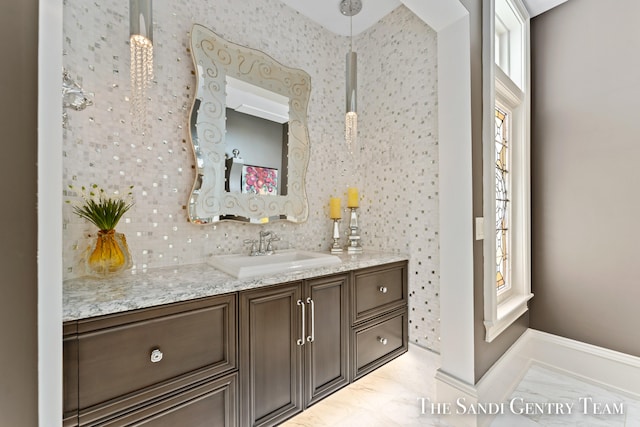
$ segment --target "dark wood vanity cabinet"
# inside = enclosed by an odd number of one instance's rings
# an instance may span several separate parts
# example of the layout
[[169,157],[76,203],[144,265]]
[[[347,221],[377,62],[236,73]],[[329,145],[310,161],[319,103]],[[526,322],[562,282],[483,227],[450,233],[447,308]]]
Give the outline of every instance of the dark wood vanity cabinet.
[[407,351],[407,262],[403,261],[349,272],[138,310],[64,323],[63,351],[64,371],[64,427],[106,426],[187,427],[271,426],[279,424],[344,386]]
[[269,426],[278,424],[347,384],[349,380],[349,352],[348,275],[332,276],[244,292],[240,293],[240,324],[241,426]]
[[[231,294],[209,298],[66,323],[65,328],[75,333],[65,335],[64,348],[65,371],[75,369],[76,374],[65,372],[65,418],[68,425],[73,425],[73,412],[76,407],[78,426],[123,426],[134,425],[157,426],[181,425],[209,427],[216,426],[234,426],[237,422],[237,354],[236,295]],[[171,422],[179,417],[181,421],[176,424]]]

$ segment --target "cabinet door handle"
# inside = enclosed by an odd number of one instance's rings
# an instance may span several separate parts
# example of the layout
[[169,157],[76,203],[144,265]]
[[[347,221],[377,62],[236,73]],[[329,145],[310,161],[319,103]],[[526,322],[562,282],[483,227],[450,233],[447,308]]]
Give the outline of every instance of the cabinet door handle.
[[385,294],[388,292],[388,288],[384,286],[380,286],[378,290],[382,293]]
[[150,356],[150,361],[153,363],[157,363],[161,361],[163,357],[163,355],[162,350],[161,352],[159,348],[155,348],[157,349],[153,349]]
[[305,304],[302,300],[298,300],[296,304],[301,306],[301,336],[302,337],[297,340],[297,345],[301,346],[304,345],[305,341]]
[[388,341],[387,339],[382,337],[378,337],[378,341],[383,345],[387,345]]
[[311,335],[307,337],[307,341],[312,343],[315,339],[315,315],[314,302],[309,296],[306,301],[310,306],[311,310]]

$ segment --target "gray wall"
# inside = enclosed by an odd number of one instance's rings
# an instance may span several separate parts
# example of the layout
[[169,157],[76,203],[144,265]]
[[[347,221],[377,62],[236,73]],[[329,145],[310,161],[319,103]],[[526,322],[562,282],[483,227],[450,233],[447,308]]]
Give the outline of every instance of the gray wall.
[[23,0],[4,2],[0,8],[0,52],[3,64],[0,70],[0,126],[3,132],[0,161],[0,193],[3,199],[0,214],[1,233],[0,256],[0,367],[0,426],[37,426],[37,266],[36,261],[37,227],[36,201],[37,183],[36,167],[37,153],[37,66],[38,0]]
[[568,2],[532,20],[533,77],[532,154],[533,291],[535,295],[531,311],[531,328],[640,356],[640,225],[640,36],[637,20],[640,15],[640,3],[635,0],[619,0],[610,3],[599,0],[582,0]]
[[245,165],[274,168],[278,170],[278,194],[282,194],[281,184],[283,175],[287,173],[282,167],[283,153],[288,147],[284,141],[286,129],[285,125],[226,108],[226,153],[230,158],[234,149],[238,149]]
[[[471,54],[472,139],[473,195],[473,205],[474,217],[483,217],[482,199],[483,195],[482,134],[482,80],[483,76],[482,67],[482,0],[461,0],[470,14]],[[484,278],[483,259],[483,246],[482,241],[475,241],[473,249],[474,257],[474,301],[475,371],[476,382],[480,379],[528,327],[528,314],[524,315],[511,326],[490,343],[485,342],[484,310],[484,293],[483,282]]]

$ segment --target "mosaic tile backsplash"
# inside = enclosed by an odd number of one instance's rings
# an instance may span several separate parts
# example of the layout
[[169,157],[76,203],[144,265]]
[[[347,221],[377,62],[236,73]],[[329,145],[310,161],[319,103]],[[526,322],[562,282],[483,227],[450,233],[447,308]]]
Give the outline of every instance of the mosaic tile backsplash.
[[[438,352],[439,348],[438,185],[436,33],[402,5],[367,31],[355,37],[354,48],[358,53],[359,148],[351,156],[344,143],[344,65],[349,39],[335,35],[276,0],[249,0],[241,2],[189,0],[154,2],[154,82],[149,91],[146,135],[133,134],[129,104],[129,20],[127,3],[113,0],[64,0],[64,67],[94,102],[83,111],[67,110],[68,121],[64,130],[64,199],[72,203],[79,201],[78,192],[70,189],[95,183],[111,192],[133,188],[135,204],[119,223],[117,230],[127,235],[134,263],[131,275],[151,268],[203,263],[210,254],[237,253],[246,250],[242,240],[256,237],[261,228],[274,231],[282,238],[277,247],[324,251],[330,247],[332,225],[328,218],[328,200],[332,196],[346,197],[346,187],[355,185],[360,189],[362,238],[365,249],[410,253],[410,341]],[[308,113],[311,154],[306,183],[310,212],[308,221],[301,224],[278,222],[266,225],[225,222],[203,227],[187,222],[186,204],[194,179],[194,162],[187,126],[196,81],[188,48],[192,23],[200,23],[230,41],[263,51],[287,66],[301,68],[311,75],[311,96]],[[65,204],[63,230],[64,277],[68,279],[85,275],[84,258],[96,228],[72,213],[71,204]]]

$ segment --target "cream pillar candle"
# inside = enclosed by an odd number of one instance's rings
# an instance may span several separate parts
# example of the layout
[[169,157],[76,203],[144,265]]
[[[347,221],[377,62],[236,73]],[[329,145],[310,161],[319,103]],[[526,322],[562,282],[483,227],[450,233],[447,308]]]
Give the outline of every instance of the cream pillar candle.
[[350,208],[355,208],[359,207],[359,198],[358,189],[354,187],[349,187],[347,191],[347,207]]
[[341,219],[341,202],[340,198],[336,197],[331,197],[330,200],[330,210],[329,215],[331,219]]

